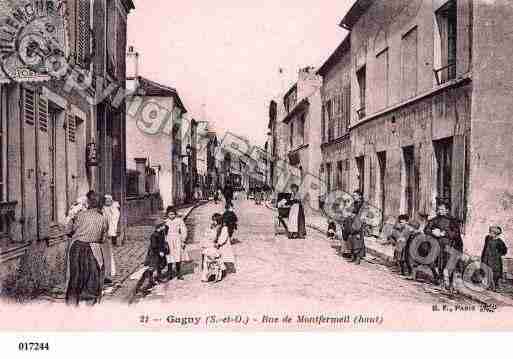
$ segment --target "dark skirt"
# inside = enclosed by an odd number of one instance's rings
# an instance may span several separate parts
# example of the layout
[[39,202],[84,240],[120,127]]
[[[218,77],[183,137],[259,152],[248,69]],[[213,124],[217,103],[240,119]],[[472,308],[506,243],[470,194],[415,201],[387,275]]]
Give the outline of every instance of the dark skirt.
[[71,304],[78,305],[80,300],[92,301],[92,304],[99,303],[101,299],[104,277],[104,268],[100,268],[91,248],[89,243],[79,241],[75,241],[72,245],[69,252],[70,276],[66,293],[66,303]]

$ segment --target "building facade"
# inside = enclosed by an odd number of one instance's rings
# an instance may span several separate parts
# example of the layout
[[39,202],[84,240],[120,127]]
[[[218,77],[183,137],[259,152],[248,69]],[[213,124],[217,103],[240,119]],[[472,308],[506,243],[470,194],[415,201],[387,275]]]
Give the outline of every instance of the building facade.
[[[137,166],[138,162],[157,170],[158,183],[156,187],[161,196],[164,207],[183,203],[184,197],[182,169],[182,130],[183,116],[187,111],[180,98],[176,89],[155,82],[140,76],[137,71],[139,55],[131,47],[127,55],[129,60],[128,88],[133,92],[127,104],[127,156],[126,161],[128,169],[137,171],[139,176],[143,176],[146,172],[141,165]],[[183,128],[185,136],[188,128]],[[143,193],[137,195],[146,195],[146,189]]]
[[[276,191],[287,191],[292,183],[299,185],[306,205],[315,210],[319,210],[320,185],[319,176],[321,164],[321,111],[321,92],[322,78],[310,67],[299,70],[297,83],[292,86],[280,100],[271,102],[270,114],[271,140],[271,153],[275,154],[272,159],[273,184]],[[276,107],[276,116],[273,114]]]
[[321,202],[323,202],[327,194],[335,190],[350,192],[355,189],[350,187],[350,171],[351,147],[349,130],[351,111],[351,65],[350,38],[348,34],[337,48],[320,68],[317,73],[323,77],[323,84],[321,90],[322,107],[321,122],[321,140],[322,160],[319,177],[321,181]]
[[414,217],[420,214],[433,215],[437,199],[450,200],[452,214],[460,221],[465,237],[465,250],[477,255],[490,223],[497,223],[507,231],[512,231],[512,162],[513,144],[504,137],[513,130],[512,121],[504,121],[512,111],[511,91],[507,89],[513,75],[504,71],[512,54],[511,48],[500,44],[512,43],[511,34],[506,31],[512,20],[512,8],[504,1],[488,2],[469,0],[403,0],[391,2],[383,0],[361,0],[356,2],[341,22],[341,26],[351,31],[351,135],[350,187],[363,189],[365,200],[383,210],[385,218],[404,213]]
[[[40,241],[47,244],[52,253],[58,252],[65,243],[63,228],[64,219],[72,203],[92,189],[104,193],[110,193],[121,205],[120,241],[124,238],[126,219],[124,161],[126,155],[124,98],[125,88],[125,63],[127,16],[134,6],[131,0],[103,1],[70,0],[66,1],[49,1],[43,4],[46,12],[53,3],[53,8],[66,9],[60,14],[65,20],[64,30],[67,40],[65,48],[66,62],[54,63],[55,76],[43,76],[35,80],[10,81],[0,69],[0,148],[0,263],[18,258],[30,243]],[[105,93],[106,85],[114,89],[118,99]],[[9,16],[10,12],[20,9],[2,9],[2,15]],[[27,12],[26,23],[30,26],[30,12]],[[19,5],[24,6],[28,2],[19,0]]]

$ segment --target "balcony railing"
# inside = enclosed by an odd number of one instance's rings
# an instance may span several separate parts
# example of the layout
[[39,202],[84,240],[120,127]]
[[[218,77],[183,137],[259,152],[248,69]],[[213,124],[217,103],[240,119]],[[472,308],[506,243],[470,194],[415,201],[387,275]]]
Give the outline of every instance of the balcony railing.
[[366,115],[365,107],[361,107],[361,108],[357,110],[357,114],[359,119],[363,119]]
[[440,68],[436,69],[433,70],[437,84],[441,85],[455,78],[456,76],[456,63],[452,63]]

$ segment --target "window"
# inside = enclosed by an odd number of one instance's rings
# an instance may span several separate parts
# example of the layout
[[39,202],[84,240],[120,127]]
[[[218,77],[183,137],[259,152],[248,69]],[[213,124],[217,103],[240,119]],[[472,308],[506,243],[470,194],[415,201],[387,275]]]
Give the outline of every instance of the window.
[[299,139],[301,144],[304,144],[305,142],[305,126],[306,116],[304,113],[300,116],[299,123]]
[[435,141],[434,145],[437,169],[437,197],[438,197],[450,200],[452,195],[451,186],[452,158],[453,142],[452,138],[447,138],[439,141]]
[[351,88],[350,84],[345,87],[344,86],[343,97],[343,111],[342,113],[343,133],[347,133],[349,130],[350,125],[351,107]]
[[365,116],[366,94],[366,67],[364,64],[364,66],[360,68],[357,72],[357,80],[359,88],[360,102],[360,106],[358,110],[358,114],[359,118],[364,118]]
[[438,27],[438,35],[435,39],[435,76],[438,84],[441,84],[456,77],[457,38],[457,8],[455,0],[449,1],[435,13],[436,20]]
[[330,99],[326,104],[326,112],[328,124],[328,142],[329,142],[333,141],[334,137],[334,126],[333,115],[332,102]]
[[402,98],[404,99],[414,97],[417,92],[417,55],[417,28],[415,27],[403,36],[401,44],[401,53],[402,75]]
[[291,149],[293,149],[294,143],[293,138],[294,140],[294,121],[291,121],[290,124],[290,145]]
[[326,123],[325,106],[323,103],[321,111],[321,143],[325,143],[326,141],[326,133],[325,135],[326,127]]
[[380,110],[384,109],[388,104],[388,48],[379,53],[376,57],[376,62],[375,87],[378,91],[375,91],[375,109]]

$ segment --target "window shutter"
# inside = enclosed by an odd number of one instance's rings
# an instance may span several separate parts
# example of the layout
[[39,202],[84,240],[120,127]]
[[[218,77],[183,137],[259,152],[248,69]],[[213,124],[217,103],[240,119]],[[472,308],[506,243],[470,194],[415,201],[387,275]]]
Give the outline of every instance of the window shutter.
[[38,101],[38,123],[39,129],[43,132],[48,132],[48,122],[49,118],[48,103],[47,99],[43,98],[44,97],[39,96]]
[[67,119],[67,123],[68,137],[69,142],[71,142],[75,143],[76,141],[76,120],[74,115],[72,114],[66,114]]
[[90,0],[79,0],[78,5],[78,21],[77,32],[78,30],[77,39],[77,60],[80,65],[86,65],[86,63],[90,57],[91,36],[90,27]]
[[23,103],[24,117],[26,123],[30,125],[34,125],[35,123],[35,116],[36,108],[35,110],[36,100],[36,96],[35,91],[27,88],[25,88],[24,91],[24,99]]

